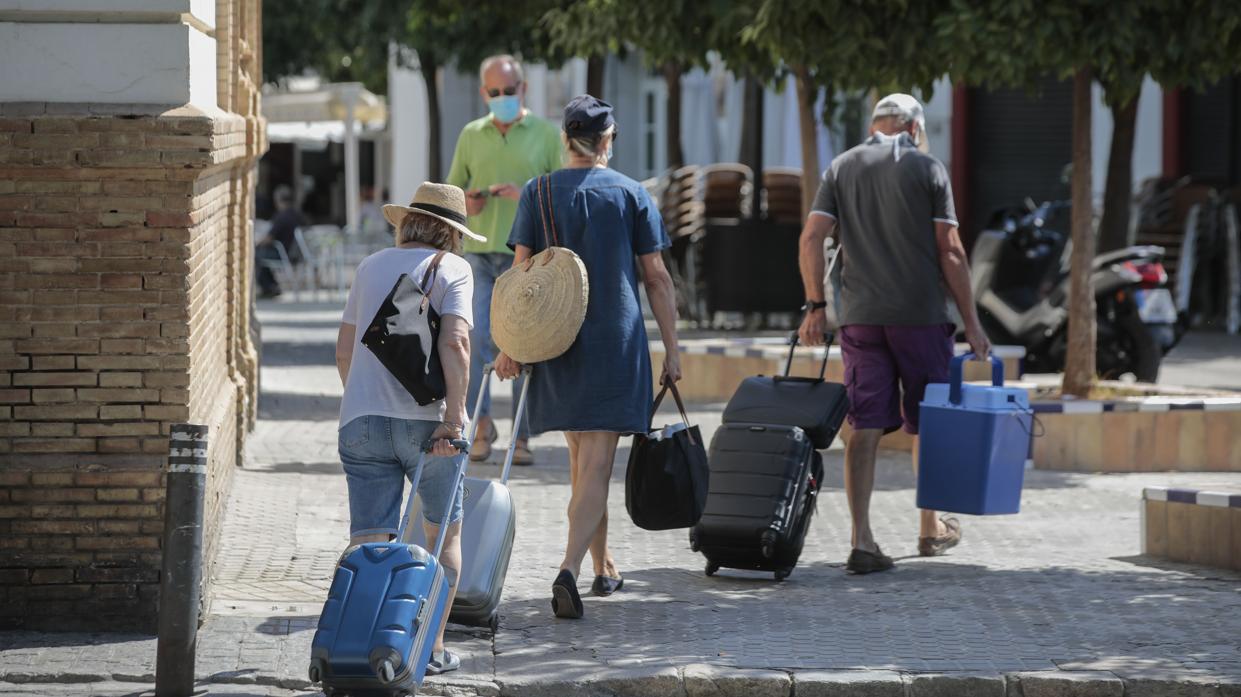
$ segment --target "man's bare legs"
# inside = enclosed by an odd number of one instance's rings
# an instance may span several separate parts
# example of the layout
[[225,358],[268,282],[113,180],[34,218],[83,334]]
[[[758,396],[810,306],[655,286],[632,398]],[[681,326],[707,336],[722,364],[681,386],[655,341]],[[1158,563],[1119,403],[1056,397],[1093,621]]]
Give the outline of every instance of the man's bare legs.
[[845,457],[845,486],[853,525],[851,541],[853,548],[872,553],[878,551],[872,532],[869,516],[870,502],[874,487],[875,463],[879,441],[882,435],[882,429],[859,429],[853,431],[846,444]]

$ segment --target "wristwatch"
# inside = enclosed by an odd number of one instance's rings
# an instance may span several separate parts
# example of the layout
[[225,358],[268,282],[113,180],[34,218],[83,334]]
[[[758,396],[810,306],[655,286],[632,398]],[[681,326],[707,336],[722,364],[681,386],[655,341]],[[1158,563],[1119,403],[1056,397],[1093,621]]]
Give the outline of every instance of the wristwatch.
[[828,304],[827,301],[812,301],[808,300],[801,308],[804,312],[812,312],[812,311],[826,308]]

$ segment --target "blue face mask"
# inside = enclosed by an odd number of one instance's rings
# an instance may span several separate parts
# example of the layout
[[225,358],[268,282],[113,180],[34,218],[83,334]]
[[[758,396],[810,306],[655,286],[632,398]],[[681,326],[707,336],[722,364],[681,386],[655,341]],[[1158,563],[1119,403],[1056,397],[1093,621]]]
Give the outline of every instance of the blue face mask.
[[492,115],[496,120],[502,123],[510,123],[515,121],[519,118],[521,111],[521,98],[517,95],[508,96],[503,95],[488,99],[488,105]]

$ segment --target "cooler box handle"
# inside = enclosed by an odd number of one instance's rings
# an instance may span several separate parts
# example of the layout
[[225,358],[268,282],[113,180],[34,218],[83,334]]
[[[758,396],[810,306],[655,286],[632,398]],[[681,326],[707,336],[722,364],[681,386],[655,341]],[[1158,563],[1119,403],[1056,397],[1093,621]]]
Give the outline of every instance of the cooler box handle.
[[[963,364],[966,361],[977,357],[973,352],[969,352],[953,358],[950,365],[950,386],[949,401],[956,406],[962,403]],[[988,356],[992,366],[992,385],[996,387],[1004,386],[1004,362],[992,353]]]

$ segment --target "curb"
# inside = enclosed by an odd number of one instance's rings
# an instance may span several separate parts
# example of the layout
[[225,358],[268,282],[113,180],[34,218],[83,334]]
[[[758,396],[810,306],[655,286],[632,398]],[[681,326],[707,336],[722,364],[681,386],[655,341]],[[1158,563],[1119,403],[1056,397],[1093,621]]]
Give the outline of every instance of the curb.
[[[705,664],[692,664],[684,667],[664,666],[603,667],[570,677],[522,677],[507,679],[429,678],[418,693],[440,697],[1117,697],[1241,697],[1241,678],[1214,678],[1195,674],[1178,679],[1139,677],[1125,678],[1108,671],[1050,671],[999,673],[905,673],[887,670],[801,670],[743,669]],[[154,684],[154,676],[130,673],[78,672],[47,673],[15,670],[0,672],[0,683],[19,685],[78,685],[98,683]],[[198,685],[251,685],[297,690],[312,690],[311,684],[303,678],[259,673],[219,673],[198,679]]]

